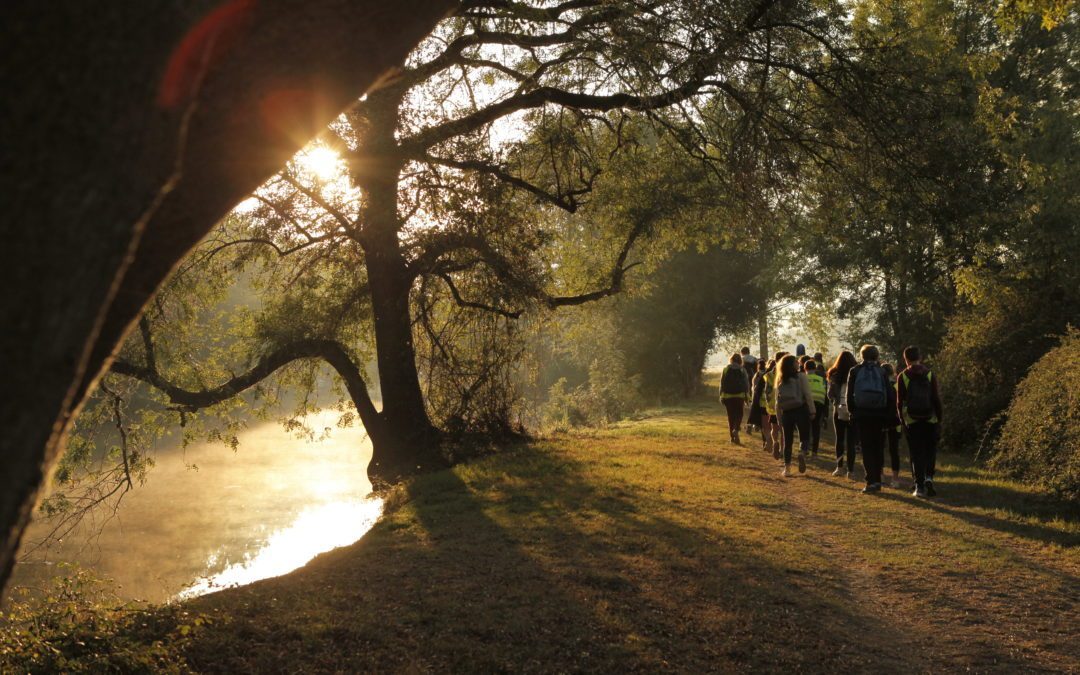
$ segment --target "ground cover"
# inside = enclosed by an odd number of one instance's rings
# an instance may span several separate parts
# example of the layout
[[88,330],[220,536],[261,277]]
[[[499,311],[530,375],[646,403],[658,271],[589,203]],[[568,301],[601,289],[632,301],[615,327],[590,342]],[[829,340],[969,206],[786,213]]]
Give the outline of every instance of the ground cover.
[[752,442],[741,448],[726,441],[726,424],[717,402],[701,401],[683,407],[657,410],[606,429],[562,435],[419,478],[402,490],[392,511],[359,543],[324,554],[293,574],[200,598],[184,608],[211,621],[186,634],[179,657],[194,670],[209,672],[404,671],[732,671],[1074,671],[1080,663],[1080,516],[1021,486],[950,456],[939,464],[939,498],[917,501],[904,489],[862,496],[859,483],[831,476],[829,457],[812,458],[807,474],[782,479],[777,462]]

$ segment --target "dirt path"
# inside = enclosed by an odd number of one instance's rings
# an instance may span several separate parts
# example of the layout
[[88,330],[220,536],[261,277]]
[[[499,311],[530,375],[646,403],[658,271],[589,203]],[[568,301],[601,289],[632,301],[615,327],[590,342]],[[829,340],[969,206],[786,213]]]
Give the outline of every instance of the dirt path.
[[940,497],[925,502],[910,497],[911,480],[905,479],[900,490],[885,489],[882,495],[861,495],[861,483],[829,475],[833,465],[826,459],[811,460],[807,474],[785,479],[779,476],[779,464],[764,452],[755,451],[762,471],[773,476],[769,483],[800,523],[811,545],[827,550],[838,564],[820,580],[825,582],[839,574],[841,592],[883,622],[898,628],[899,639],[873,641],[875,654],[890,664],[905,663],[920,671],[944,669],[1009,670],[1067,672],[1079,669],[1077,643],[1080,637],[1080,585],[1074,553],[1046,541],[1022,536],[1034,529],[1021,521],[1010,523],[981,510],[966,507],[949,494],[948,469],[939,474]]

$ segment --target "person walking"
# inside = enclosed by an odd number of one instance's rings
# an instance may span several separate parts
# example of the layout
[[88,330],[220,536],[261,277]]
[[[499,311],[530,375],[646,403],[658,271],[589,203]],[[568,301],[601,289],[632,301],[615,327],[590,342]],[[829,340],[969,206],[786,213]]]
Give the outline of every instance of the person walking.
[[908,346],[903,353],[906,367],[897,378],[897,408],[907,439],[915,485],[913,496],[922,498],[937,496],[934,481],[937,447],[942,416],[942,408],[937,379],[929,368],[923,364],[918,346]]
[[[750,347],[744,346],[740,351],[743,367],[745,369],[752,392],[753,383],[757,371],[758,359],[750,353]],[[750,421],[750,418],[753,417],[752,406],[747,417],[747,424],[746,429],[747,433],[752,433],[754,428],[758,423]]]
[[816,414],[810,384],[805,373],[799,371],[797,359],[792,355],[786,355],[780,362],[778,369],[779,373],[776,388],[776,407],[783,430],[784,450],[783,454],[784,468],[781,474],[786,477],[791,475],[791,466],[794,431],[798,428],[800,439],[800,452],[798,458],[798,469],[801,474],[806,472],[806,456],[810,446],[811,436],[811,422]]
[[[816,352],[813,358],[817,367],[817,373],[826,384],[826,390],[828,383],[827,369],[822,352]],[[831,414],[831,402],[826,394],[824,413],[820,422],[822,428],[827,430]]]
[[746,372],[743,367],[742,359],[740,354],[736,353],[730,357],[729,363],[722,372],[720,388],[720,399],[727,411],[728,424],[731,441],[737,445],[741,445],[740,432],[744,407],[750,399],[750,387]]
[[759,359],[756,364],[756,371],[751,381],[751,400],[748,418],[748,430],[753,427],[760,429],[763,427],[762,417],[764,412],[763,407],[762,397],[764,390],[764,379],[767,365],[764,359]]
[[789,353],[785,351],[776,352],[773,362],[775,364],[766,378],[765,398],[769,415],[771,439],[771,445],[774,459],[782,460],[783,430],[779,418],[779,412],[775,405],[776,397],[776,388],[779,384],[780,362]]
[[[899,477],[900,459],[901,421],[897,412],[886,429],[887,448],[889,453],[891,473],[890,487],[896,489],[900,487]],[[883,363],[882,368],[889,383],[896,387],[896,375],[894,367],[888,363]]]
[[833,365],[827,372],[828,389],[827,394],[832,404],[835,436],[836,468],[833,473],[834,476],[846,475],[850,479],[854,479],[854,469],[856,453],[855,429],[851,421],[847,404],[847,379],[852,368],[856,366],[857,362],[852,352],[844,349],[837,357]]
[[811,422],[811,433],[812,437],[811,450],[811,455],[816,457],[819,449],[822,421],[827,413],[827,387],[825,378],[820,375],[815,361],[811,359],[804,364],[804,371],[809,384],[813,400],[814,415]]
[[867,494],[880,492],[882,485],[882,470],[884,462],[885,429],[893,418],[893,410],[896,406],[896,389],[887,380],[879,362],[879,349],[873,345],[864,345],[859,352],[863,362],[851,369],[848,376],[846,398],[851,420],[854,421],[863,455],[863,463],[866,474],[866,484],[862,491]]

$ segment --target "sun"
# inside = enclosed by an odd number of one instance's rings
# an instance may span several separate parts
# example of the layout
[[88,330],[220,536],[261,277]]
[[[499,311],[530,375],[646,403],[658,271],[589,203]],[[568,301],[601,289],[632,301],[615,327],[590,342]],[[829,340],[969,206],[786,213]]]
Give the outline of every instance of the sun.
[[297,154],[297,161],[301,167],[314,174],[323,181],[328,181],[342,174],[343,170],[342,160],[338,153],[331,149],[324,146],[318,146]]

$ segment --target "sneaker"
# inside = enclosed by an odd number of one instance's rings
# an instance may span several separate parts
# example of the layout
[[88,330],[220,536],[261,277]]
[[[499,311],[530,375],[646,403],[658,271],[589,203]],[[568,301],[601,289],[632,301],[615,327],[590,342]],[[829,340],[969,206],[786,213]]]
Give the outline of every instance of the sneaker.
[[865,494],[877,493],[881,491],[882,487],[881,483],[869,483],[860,491]]
[[777,460],[781,459],[781,453],[779,448],[777,444],[776,446],[773,447],[773,458]]
[[934,484],[932,479],[928,478],[925,481],[925,492],[927,497],[933,497],[937,495],[936,491],[934,488]]
[[799,473],[806,473],[806,464],[805,455],[801,452],[798,457],[798,467]]
[[736,431],[733,436],[732,440],[735,445],[741,446],[741,439],[738,431]]
[[912,496],[918,498],[927,498],[927,493],[922,487],[916,486],[912,493]]
[[789,465],[785,465],[781,473],[782,478],[783,477],[789,477],[791,474],[790,469],[790,465],[788,464]]
[[846,470],[841,466],[838,466],[832,473],[833,476],[843,476],[846,474]]
[[855,471],[850,469],[846,471],[846,476],[850,481],[855,481],[856,479]]

